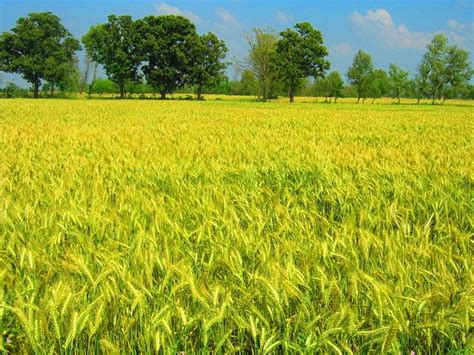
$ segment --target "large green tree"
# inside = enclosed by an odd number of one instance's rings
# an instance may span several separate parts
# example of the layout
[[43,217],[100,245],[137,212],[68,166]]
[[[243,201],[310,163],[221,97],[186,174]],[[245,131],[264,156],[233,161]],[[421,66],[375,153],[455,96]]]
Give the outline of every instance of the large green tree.
[[367,53],[361,50],[359,50],[356,54],[351,65],[348,70],[347,75],[350,84],[353,85],[356,90],[357,94],[357,102],[359,103],[361,98],[364,99],[369,94],[371,82],[372,82],[374,69],[371,56]]
[[198,99],[202,98],[203,89],[216,85],[225,78],[224,71],[227,65],[227,64],[223,62],[227,52],[227,48],[224,42],[218,39],[216,35],[212,33],[208,33],[194,38],[196,39],[192,47],[192,57],[191,66],[189,69],[188,84],[195,86]]
[[172,93],[177,89],[183,87],[188,81],[192,71],[193,63],[193,47],[199,42],[194,24],[187,19],[181,16],[171,15],[163,16],[149,16],[137,21],[137,29],[139,49],[141,55],[144,62],[142,69],[148,84],[152,85],[161,94],[161,98],[164,99],[168,93]]
[[26,17],[21,17],[17,20],[16,25],[10,32],[6,32],[0,35],[0,70],[19,74],[33,85],[35,98],[39,97],[39,90],[42,80],[56,84],[66,80],[74,69],[74,52],[81,49],[80,44],[61,23],[59,17],[49,12],[31,13]]
[[88,56],[95,62],[102,64],[109,79],[116,83],[119,88],[121,98],[125,98],[127,82],[139,81],[139,65],[141,59],[136,46],[137,40],[134,22],[130,16],[121,16],[109,15],[107,23],[97,25],[92,27],[89,31],[82,39],[87,51]]
[[276,45],[273,67],[275,72],[285,85],[288,91],[288,95],[290,102],[294,102],[294,96],[300,82],[301,78],[310,77],[316,78],[323,75],[330,65],[326,58],[328,51],[323,42],[323,38],[321,32],[313,28],[310,23],[304,22],[295,25],[293,29],[288,29],[280,33],[280,37]]
[[393,97],[397,98],[399,104],[401,96],[405,94],[409,83],[409,73],[401,69],[398,65],[394,64],[390,64],[389,71],[389,80],[390,90]]

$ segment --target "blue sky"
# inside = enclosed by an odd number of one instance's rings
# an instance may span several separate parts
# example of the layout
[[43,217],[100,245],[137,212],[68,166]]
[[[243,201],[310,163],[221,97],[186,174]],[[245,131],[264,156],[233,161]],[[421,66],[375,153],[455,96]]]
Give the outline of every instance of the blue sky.
[[[244,37],[254,27],[270,26],[279,31],[302,21],[309,21],[318,29],[322,31],[325,42],[330,52],[331,69],[345,73],[356,51],[362,49],[372,54],[375,66],[387,69],[389,64],[394,62],[413,73],[423,53],[425,45],[435,33],[442,32],[447,34],[451,42],[469,50],[471,54],[471,62],[474,49],[474,0],[427,1],[423,0],[399,1],[353,1],[327,0],[323,1],[283,0],[272,1],[230,0],[226,1],[208,0],[168,0],[164,1],[126,0],[0,0],[0,32],[8,31],[14,26],[18,17],[25,16],[31,12],[50,11],[58,15],[66,27],[79,39],[85,34],[91,25],[104,22],[109,14],[128,14],[136,18],[152,14],[181,14],[194,21],[200,33],[211,31],[226,41],[230,50],[229,59],[243,57],[247,52],[247,47]],[[13,79],[18,84],[23,83],[18,77],[0,72],[0,76],[4,81]],[[233,70],[229,69],[230,77],[236,75]]]

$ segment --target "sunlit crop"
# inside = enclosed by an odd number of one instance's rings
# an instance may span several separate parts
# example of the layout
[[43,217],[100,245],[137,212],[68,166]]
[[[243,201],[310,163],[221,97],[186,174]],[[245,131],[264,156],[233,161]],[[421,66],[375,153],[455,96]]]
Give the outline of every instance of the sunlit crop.
[[472,344],[473,274],[473,106],[384,105],[258,103],[222,101],[197,102],[141,100],[50,100],[0,100],[0,346],[12,352],[63,353],[227,353],[231,352],[376,353],[444,353],[468,349]]

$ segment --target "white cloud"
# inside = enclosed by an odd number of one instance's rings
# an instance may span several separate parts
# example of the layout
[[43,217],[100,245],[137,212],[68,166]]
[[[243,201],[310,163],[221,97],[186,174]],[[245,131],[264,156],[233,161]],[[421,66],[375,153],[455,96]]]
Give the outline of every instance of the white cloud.
[[292,15],[290,14],[285,13],[279,10],[276,13],[276,18],[277,22],[282,23],[288,23],[293,21],[294,19]]
[[228,10],[220,8],[222,9],[216,9],[216,15],[227,25],[236,27],[240,27],[240,25],[236,18],[228,11]]
[[448,38],[456,44],[462,47],[466,47],[472,50],[474,46],[474,22],[468,24],[462,23],[454,19],[450,19],[447,23],[449,29],[447,32]]
[[347,43],[341,43],[339,44],[334,46],[330,48],[330,52],[333,52],[340,55],[348,55],[352,53],[353,51],[353,49],[351,45]]
[[453,29],[458,30],[462,30],[467,26],[463,24],[454,19],[449,19],[448,22],[448,26]]
[[405,48],[413,48],[420,49],[425,48],[426,44],[429,42],[433,35],[432,33],[418,32],[411,32],[405,25],[401,24],[397,26],[394,22],[389,12],[384,9],[378,9],[376,10],[369,10],[366,15],[361,14],[358,12],[354,12],[351,17],[352,21],[358,29],[369,35],[376,37],[383,41],[385,45],[392,47]]
[[168,4],[164,2],[160,2],[160,3],[154,5],[154,7],[157,13],[161,15],[179,15],[185,17],[194,22],[197,23],[201,22],[201,20],[199,16],[190,11],[186,10],[182,10],[178,8]]

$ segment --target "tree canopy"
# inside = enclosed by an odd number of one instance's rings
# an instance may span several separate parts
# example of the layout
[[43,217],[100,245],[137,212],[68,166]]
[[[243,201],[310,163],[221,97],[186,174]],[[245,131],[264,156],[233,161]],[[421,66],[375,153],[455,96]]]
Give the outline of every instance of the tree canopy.
[[140,56],[136,45],[137,40],[134,22],[130,16],[121,16],[109,15],[107,23],[97,25],[92,27],[89,31],[82,39],[87,51],[89,57],[94,61],[102,65],[106,72],[107,76],[119,86],[120,94],[121,99],[125,97],[125,91],[126,83],[137,81],[140,77],[139,72]]
[[372,61],[372,57],[367,53],[361,50],[359,50],[356,54],[352,63],[348,70],[347,75],[350,84],[354,85],[356,89],[357,93],[357,102],[359,102],[361,98],[365,99],[370,90],[370,86],[374,69]]
[[137,35],[139,39],[138,44],[139,52],[143,61],[142,70],[148,83],[154,87],[160,94],[163,99],[167,93],[171,93],[185,85],[191,74],[191,70],[193,63],[193,52],[194,46],[203,44],[198,38],[194,24],[182,16],[168,15],[164,16],[149,16],[137,21]]
[[328,52],[327,48],[323,45],[323,38],[321,32],[313,28],[311,24],[307,22],[295,24],[294,29],[288,29],[280,33],[280,37],[276,45],[274,61],[274,69],[277,75],[283,82],[288,90],[288,95],[290,102],[294,102],[294,96],[299,84],[301,78],[310,77],[316,78],[323,75],[326,70],[330,68],[330,63],[326,59]]
[[224,42],[218,39],[216,35],[212,33],[207,33],[203,35],[195,38],[196,42],[192,47],[192,56],[191,66],[189,69],[189,77],[188,84],[197,86],[196,87],[197,98],[201,100],[203,89],[207,87],[211,87],[216,85],[225,78],[224,71],[227,65],[227,64],[223,62],[227,52],[227,48]]
[[52,83],[58,83],[67,79],[74,69],[74,52],[81,49],[80,44],[61,23],[59,17],[49,12],[31,13],[26,17],[20,17],[11,32],[6,32],[0,35],[0,70],[19,74],[34,86],[34,97],[38,97],[40,85],[42,80]]

